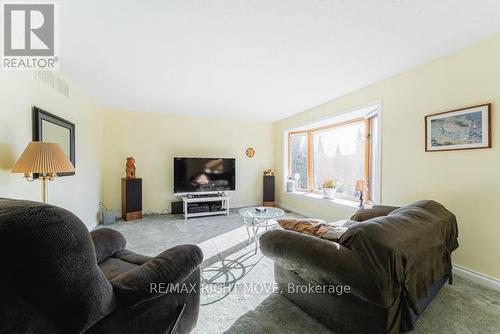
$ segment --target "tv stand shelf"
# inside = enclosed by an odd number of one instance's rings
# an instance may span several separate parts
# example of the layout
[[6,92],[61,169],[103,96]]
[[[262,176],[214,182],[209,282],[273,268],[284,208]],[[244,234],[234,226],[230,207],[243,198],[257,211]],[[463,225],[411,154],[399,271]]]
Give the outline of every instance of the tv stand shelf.
[[[182,197],[183,205],[184,219],[187,220],[188,218],[205,216],[220,215],[225,215],[229,216],[230,212],[229,201],[229,197],[225,196],[214,196],[208,197],[204,196],[200,197],[195,197],[185,196],[187,197]],[[202,212],[189,212],[190,204],[203,204],[207,203],[209,207],[211,202],[221,202],[221,209],[214,211],[210,211],[210,209]]]

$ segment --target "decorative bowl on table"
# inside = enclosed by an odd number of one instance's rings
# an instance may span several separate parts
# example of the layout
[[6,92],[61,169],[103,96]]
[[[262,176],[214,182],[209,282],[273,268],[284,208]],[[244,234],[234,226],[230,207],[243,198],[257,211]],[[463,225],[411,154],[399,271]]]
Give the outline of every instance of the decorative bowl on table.
[[255,212],[258,213],[265,213],[267,212],[267,208],[265,207],[255,207]]

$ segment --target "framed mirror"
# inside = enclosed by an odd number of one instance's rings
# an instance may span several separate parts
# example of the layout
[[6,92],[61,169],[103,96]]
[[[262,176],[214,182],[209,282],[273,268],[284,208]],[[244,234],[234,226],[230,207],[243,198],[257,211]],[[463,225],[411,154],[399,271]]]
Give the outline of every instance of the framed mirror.
[[[75,125],[72,123],[64,119],[49,113],[37,107],[33,107],[32,122],[33,120],[33,141],[56,142],[60,144],[63,150],[71,162],[76,168],[75,159]],[[58,173],[57,176],[65,176],[74,175],[76,172],[71,172],[67,173]],[[34,177],[38,177],[38,175],[34,175]]]

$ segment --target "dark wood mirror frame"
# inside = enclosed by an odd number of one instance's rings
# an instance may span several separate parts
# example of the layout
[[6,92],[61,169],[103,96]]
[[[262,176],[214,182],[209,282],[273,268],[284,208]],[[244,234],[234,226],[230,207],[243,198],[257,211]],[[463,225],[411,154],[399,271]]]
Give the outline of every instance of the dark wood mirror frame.
[[[70,132],[70,160],[76,169],[75,148],[75,124],[72,123],[62,118],[47,112],[37,107],[33,107],[32,113],[33,133],[32,137],[33,141],[42,141],[43,136],[42,129],[42,122],[47,121],[64,128],[68,129]],[[69,172],[65,173],[58,173],[57,176],[68,176],[75,175],[75,172]],[[38,174],[32,175],[36,178],[38,178]]]

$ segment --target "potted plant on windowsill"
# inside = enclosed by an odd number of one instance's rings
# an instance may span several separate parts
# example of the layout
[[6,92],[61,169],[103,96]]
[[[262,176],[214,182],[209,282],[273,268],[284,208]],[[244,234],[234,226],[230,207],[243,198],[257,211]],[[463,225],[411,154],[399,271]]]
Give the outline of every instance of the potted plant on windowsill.
[[336,183],[334,179],[330,177],[326,177],[323,183],[322,191],[323,195],[323,198],[328,199],[334,199],[336,190],[335,187]]

